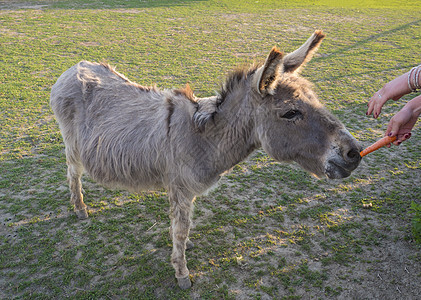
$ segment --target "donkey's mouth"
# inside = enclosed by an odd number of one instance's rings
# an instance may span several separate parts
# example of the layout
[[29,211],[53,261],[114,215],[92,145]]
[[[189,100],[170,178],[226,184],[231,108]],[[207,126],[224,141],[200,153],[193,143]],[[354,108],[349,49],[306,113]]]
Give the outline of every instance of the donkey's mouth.
[[325,171],[326,176],[330,179],[339,179],[348,177],[355,168],[351,169],[351,170],[346,168],[343,166],[332,160],[329,160],[327,165]]

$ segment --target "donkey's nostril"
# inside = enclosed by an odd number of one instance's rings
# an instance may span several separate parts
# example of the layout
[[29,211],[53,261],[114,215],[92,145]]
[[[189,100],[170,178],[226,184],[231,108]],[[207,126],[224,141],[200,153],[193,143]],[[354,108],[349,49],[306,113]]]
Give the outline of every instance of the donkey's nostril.
[[347,154],[347,158],[352,159],[350,160],[355,160],[360,158],[360,155],[358,150],[356,149],[351,149]]

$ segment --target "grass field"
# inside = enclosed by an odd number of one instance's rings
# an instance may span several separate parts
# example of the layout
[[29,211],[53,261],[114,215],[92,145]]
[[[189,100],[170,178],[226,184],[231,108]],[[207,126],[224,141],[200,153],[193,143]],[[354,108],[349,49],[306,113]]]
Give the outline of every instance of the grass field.
[[170,262],[169,220],[166,193],[162,191],[137,194],[105,189],[84,176],[85,202],[89,207],[90,219],[79,222],[72,211],[66,180],[66,166],[62,139],[48,103],[50,88],[62,72],[82,59],[108,62],[132,80],[144,85],[156,85],[161,88],[181,87],[188,82],[200,97],[213,95],[227,72],[237,66],[263,59],[274,44],[286,52],[293,51],[305,41],[315,29],[323,29],[327,36],[318,53],[302,74],[312,81],[319,97],[343,122],[357,139],[366,146],[382,136],[390,118],[411,96],[387,105],[378,121],[365,116],[367,101],[383,84],[420,63],[421,33],[421,1],[349,1],[343,5],[336,1],[230,1],[206,1],[41,0],[37,1],[0,1],[0,299],[7,299],[132,299],[416,299],[421,293],[421,248],[413,241],[411,203],[421,204],[421,128],[417,125],[410,140],[397,147],[382,149],[365,157],[360,167],[346,180],[317,180],[296,166],[275,162],[259,151],[221,180],[219,187],[208,195],[197,198],[191,239],[197,246],[186,254],[193,284],[189,291],[178,290]]

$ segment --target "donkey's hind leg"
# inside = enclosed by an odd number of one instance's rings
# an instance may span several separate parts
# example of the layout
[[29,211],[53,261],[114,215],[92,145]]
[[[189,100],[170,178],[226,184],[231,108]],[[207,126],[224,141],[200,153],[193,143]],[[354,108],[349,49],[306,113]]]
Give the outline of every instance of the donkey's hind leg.
[[87,207],[83,201],[81,178],[83,172],[83,168],[81,164],[77,163],[70,163],[68,159],[67,166],[68,164],[68,173],[67,173],[71,195],[71,203],[74,204],[74,210],[76,214],[79,219],[84,219],[88,218]]

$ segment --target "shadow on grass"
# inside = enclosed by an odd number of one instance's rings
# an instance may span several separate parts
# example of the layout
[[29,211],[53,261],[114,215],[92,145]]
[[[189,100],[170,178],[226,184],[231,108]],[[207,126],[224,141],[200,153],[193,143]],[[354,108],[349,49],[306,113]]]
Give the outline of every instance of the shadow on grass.
[[14,0],[10,1],[0,1],[0,10],[5,9],[17,9],[40,8],[67,9],[99,9],[122,8],[150,8],[163,7],[186,6],[194,2],[202,2],[208,0],[102,0],[98,1],[94,0],[42,0],[33,1]]
[[392,29],[375,34],[372,35],[357,42],[353,44],[339,49],[326,55],[321,57],[317,57],[312,60],[316,61],[321,61],[335,57],[348,52],[353,49],[374,41],[380,38],[393,34],[397,32],[402,31],[412,26],[420,25],[418,24],[421,23],[421,19],[420,19],[413,21],[400,26],[398,26]]

